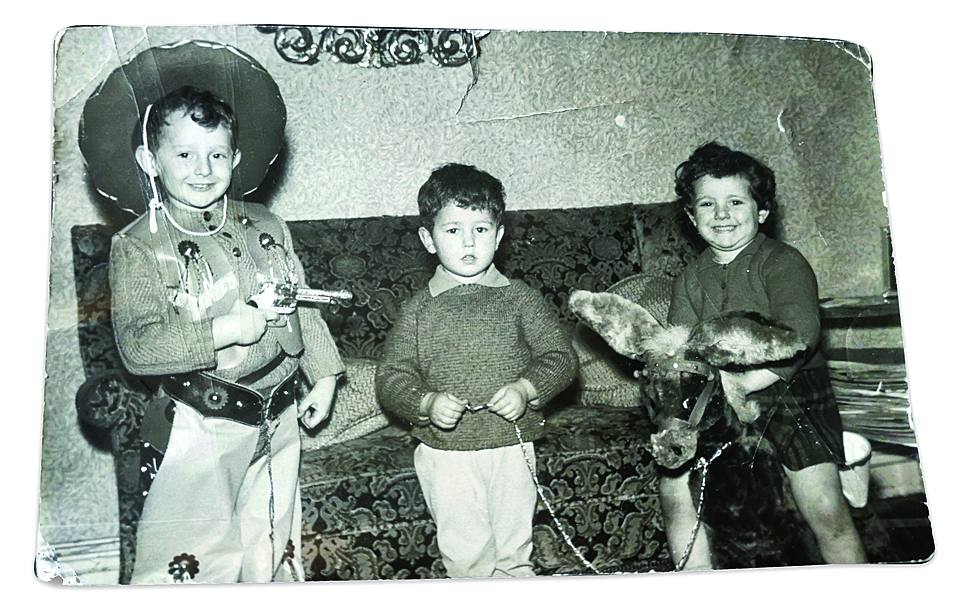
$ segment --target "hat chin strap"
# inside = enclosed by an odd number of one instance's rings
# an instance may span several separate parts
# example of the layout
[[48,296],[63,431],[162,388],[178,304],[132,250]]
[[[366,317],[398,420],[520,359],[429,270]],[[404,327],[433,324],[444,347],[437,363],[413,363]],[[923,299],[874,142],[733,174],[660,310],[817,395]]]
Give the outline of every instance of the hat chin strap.
[[156,213],[159,209],[174,227],[183,233],[193,236],[203,237],[213,235],[219,232],[224,226],[226,222],[227,212],[227,195],[225,194],[222,200],[223,204],[222,218],[218,226],[208,231],[194,231],[181,226],[174,218],[167,209],[163,202],[155,198],[149,202],[149,226],[152,233],[156,233],[157,229]]
[[[192,231],[181,226],[172,216],[160,198],[154,174],[148,174],[152,192],[152,199],[148,202],[149,228],[151,234],[156,234],[158,229],[157,216],[158,211],[162,212],[171,224],[180,231],[188,235],[202,237],[216,234],[225,226],[227,214],[227,194],[223,198],[223,208],[222,219],[217,227],[208,231]],[[146,152],[150,153],[147,135],[147,124],[149,115],[154,105],[150,103],[145,110],[144,118],[142,126],[142,144]]]
[[[162,205],[158,199],[152,198],[148,204],[149,212],[149,227],[151,234],[156,234],[157,230],[157,220],[156,218],[158,209],[163,209]],[[151,179],[152,187],[154,181],[152,177]]]

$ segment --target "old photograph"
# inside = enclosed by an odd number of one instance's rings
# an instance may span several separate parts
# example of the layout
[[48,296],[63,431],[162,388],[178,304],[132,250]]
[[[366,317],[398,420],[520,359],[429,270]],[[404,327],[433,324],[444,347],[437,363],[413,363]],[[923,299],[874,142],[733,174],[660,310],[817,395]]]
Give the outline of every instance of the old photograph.
[[76,26],[61,31],[55,45],[53,207],[36,574],[40,580],[99,585],[375,580],[623,574],[837,564],[904,564],[930,561],[934,544],[909,397],[900,305],[874,101],[872,56],[862,45],[842,40],[725,34],[419,29],[302,25],[158,27]]

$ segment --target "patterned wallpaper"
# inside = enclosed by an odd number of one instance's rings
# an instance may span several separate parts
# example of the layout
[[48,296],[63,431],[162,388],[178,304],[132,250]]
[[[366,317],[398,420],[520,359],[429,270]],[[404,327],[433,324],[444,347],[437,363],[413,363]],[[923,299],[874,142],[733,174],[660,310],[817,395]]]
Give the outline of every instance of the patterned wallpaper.
[[133,53],[153,45],[191,38],[229,42],[255,57],[276,77],[289,110],[286,152],[273,175],[273,187],[260,191],[277,213],[289,220],[414,213],[416,191],[434,166],[450,160],[477,164],[504,180],[511,209],[593,206],[626,202],[658,202],[672,199],[672,171],[696,146],[712,138],[765,159],[776,170],[781,198],[780,234],[810,258],[826,296],[877,293],[882,285],[880,229],[887,221],[868,60],[859,47],[822,41],[712,35],[522,32],[493,32],[483,39],[478,81],[472,86],[472,68],[441,69],[429,64],[376,70],[324,61],[312,66],[287,64],[274,51],[271,37],[246,26],[204,28],[79,28],[66,31],[57,47],[54,91],[55,157],[54,207],[40,522],[46,538],[52,542],[112,536],[117,530],[112,460],[77,425],[72,397],[83,379],[75,329],[76,309],[69,241],[70,226],[96,222],[127,223],[90,189],[76,142],[79,117],[85,100],[104,77]]

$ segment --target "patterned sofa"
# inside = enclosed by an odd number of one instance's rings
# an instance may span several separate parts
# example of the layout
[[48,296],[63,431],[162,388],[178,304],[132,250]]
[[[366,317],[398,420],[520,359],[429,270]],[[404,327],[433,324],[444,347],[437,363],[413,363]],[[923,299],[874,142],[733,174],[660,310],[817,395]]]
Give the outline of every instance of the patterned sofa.
[[[413,441],[398,426],[388,425],[359,437],[305,451],[302,472],[303,531],[302,551],[309,580],[442,577],[444,572],[434,538],[435,531],[419,489],[412,465]],[[632,572],[671,569],[659,514],[655,472],[642,443],[650,432],[639,408],[607,408],[592,404],[578,384],[547,407],[547,438],[537,445],[537,473],[566,532],[586,557],[602,572]],[[695,247],[681,231],[672,205],[622,205],[576,209],[507,212],[506,235],[496,262],[506,275],[523,279],[542,292],[567,326],[576,327],[567,305],[568,294],[576,288],[603,291],[621,279],[640,274],[662,278],[673,276],[695,254]],[[373,363],[403,301],[426,282],[435,265],[416,237],[416,217],[378,217],[290,222],[294,242],[311,286],[349,289],[355,295],[352,303],[325,306],[324,315],[346,359],[352,363]],[[134,559],[133,543],[147,479],[139,472],[141,444],[137,432],[150,381],[119,377],[120,366],[110,329],[106,265],[112,228],[99,224],[72,228],[78,299],[78,331],[87,381],[78,393],[77,406],[81,421],[110,431],[119,487],[121,554],[120,582],[128,582]],[[535,519],[535,565],[539,574],[584,573],[588,570],[560,537],[541,501]]]

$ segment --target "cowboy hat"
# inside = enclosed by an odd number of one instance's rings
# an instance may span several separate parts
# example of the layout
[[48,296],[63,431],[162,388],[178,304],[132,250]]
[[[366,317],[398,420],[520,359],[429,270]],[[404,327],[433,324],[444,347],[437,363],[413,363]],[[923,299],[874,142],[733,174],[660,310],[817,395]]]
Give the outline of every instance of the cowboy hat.
[[133,148],[140,143],[140,122],[145,109],[165,95],[183,86],[190,86],[209,91],[229,104],[233,109],[238,121],[237,146],[243,157],[233,173],[230,197],[239,198],[257,188],[282,147],[286,117],[285,105],[275,80],[256,60],[232,46],[207,41],[184,41],[147,49],[113,71],[91,95],[85,104],[79,128],[79,144],[87,165],[88,173],[97,191],[126,210],[136,213],[145,211],[150,196],[143,187],[142,174],[136,163]]

